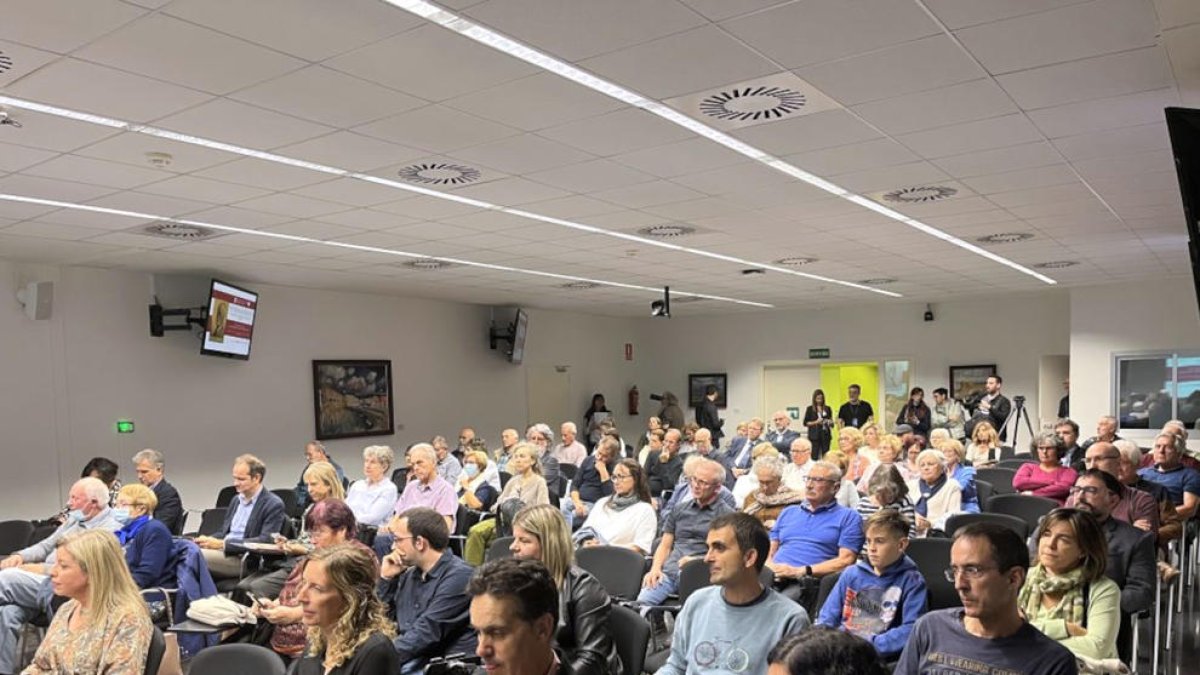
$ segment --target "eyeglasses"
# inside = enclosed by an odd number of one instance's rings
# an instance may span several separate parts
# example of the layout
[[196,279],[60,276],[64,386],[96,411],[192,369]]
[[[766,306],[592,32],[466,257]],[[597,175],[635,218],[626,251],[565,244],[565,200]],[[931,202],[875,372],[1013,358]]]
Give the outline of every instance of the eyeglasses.
[[806,484],[811,483],[817,483],[821,482],[830,483],[836,482],[832,478],[820,477],[808,476],[804,479]]
[[689,480],[691,484],[703,487],[710,487],[718,485],[720,481],[705,481],[700,479],[696,477],[690,477]]
[[981,578],[988,572],[999,568],[974,565],[961,566],[963,567],[951,566],[944,570],[944,575],[947,581],[951,582],[955,582],[959,574],[969,580],[977,580]]
[[1070,494],[1076,495],[1081,493],[1090,496],[1094,496],[1101,493],[1102,488],[1087,486],[1072,486],[1068,488]]

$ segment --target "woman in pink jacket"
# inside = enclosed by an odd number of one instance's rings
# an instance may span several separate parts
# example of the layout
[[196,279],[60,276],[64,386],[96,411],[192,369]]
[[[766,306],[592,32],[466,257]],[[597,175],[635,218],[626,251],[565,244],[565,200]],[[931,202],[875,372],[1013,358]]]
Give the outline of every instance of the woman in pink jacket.
[[1060,464],[1060,457],[1065,447],[1063,439],[1053,432],[1044,432],[1037,435],[1032,443],[1031,451],[1035,452],[1039,462],[1022,464],[1013,479],[1013,487],[1017,492],[1053,499],[1063,505],[1077,476],[1075,471]]

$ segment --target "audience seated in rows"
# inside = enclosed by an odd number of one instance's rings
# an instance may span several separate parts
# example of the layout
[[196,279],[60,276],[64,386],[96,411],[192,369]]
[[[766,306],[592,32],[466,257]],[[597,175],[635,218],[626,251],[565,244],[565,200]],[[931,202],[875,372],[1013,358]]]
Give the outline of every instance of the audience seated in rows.
[[779,410],[772,414],[772,427],[766,434],[764,440],[772,445],[779,454],[783,455],[788,453],[792,442],[800,436],[799,432],[791,429],[790,425],[792,420],[787,411]]
[[[499,515],[500,509],[517,510],[525,506],[550,503],[547,481],[541,474],[541,468],[535,447],[529,444],[520,443],[512,451],[508,466],[511,477],[491,510]],[[464,548],[464,559],[470,564],[476,566],[483,564],[485,552],[496,537],[497,517],[481,521],[470,528]]]
[[393,513],[398,496],[398,488],[390,478],[391,469],[395,458],[393,449],[385,445],[373,445],[365,448],[362,453],[364,478],[356,481],[349,488],[345,500],[353,511],[357,521],[364,526],[385,527]]
[[[729,476],[728,471],[724,465],[707,457],[704,451],[699,451],[688,456],[684,461],[679,482],[675,485],[671,498],[660,507],[660,517],[665,517],[666,513],[679,504],[689,501],[693,498],[693,492],[690,488],[695,469],[702,464],[701,460],[713,461],[728,472],[724,475]],[[732,510],[737,510],[737,503],[732,493],[723,483],[718,490],[718,498]]]
[[[1121,485],[1114,475],[1100,469],[1087,469],[1079,475],[1072,489],[1071,499],[1075,508],[1091,514],[1099,525],[1107,543],[1107,562],[1104,573],[1120,588],[1120,609],[1123,614],[1137,614],[1150,608],[1155,599],[1155,570],[1154,535],[1115,517],[1115,511],[1122,499],[1121,494],[1132,490]],[[1095,444],[1087,450],[1090,454],[1099,444]]]
[[559,616],[559,601],[555,582],[546,567],[538,561],[507,558],[489,563],[478,570],[467,586],[470,608],[470,624],[477,630],[479,643],[476,652],[487,672],[521,674],[559,673],[569,675],[570,671],[560,665],[564,660],[555,652],[554,643]]
[[612,471],[613,494],[602,498],[592,507],[585,522],[572,538],[582,546],[608,545],[629,548],[644,556],[650,554],[657,529],[657,513],[654,507],[644,472],[635,460],[627,458],[620,461]]
[[501,433],[501,447],[494,452],[494,458],[498,471],[507,472],[507,464],[513,450],[519,442],[520,438],[518,431],[512,428],[506,428]]
[[746,427],[746,436],[734,438],[729,447],[727,452],[730,458],[732,473],[731,482],[749,472],[753,460],[752,451],[759,443],[764,442],[763,433],[765,424],[762,419],[756,417],[749,420]]
[[345,475],[342,467],[331,458],[325,445],[319,441],[314,440],[307,443],[304,450],[306,464],[294,489],[298,507],[305,507],[310,501],[305,480],[305,474],[308,465],[318,462],[327,462],[334,467],[339,482],[345,482]]
[[[1061,464],[1079,472],[1085,468],[1084,461],[1086,454],[1086,449],[1079,446],[1078,442],[1079,436],[1079,427],[1076,422],[1068,418],[1063,418],[1056,421],[1054,432],[1063,439],[1063,446]],[[1103,441],[1107,444],[1111,441]]]
[[999,434],[989,421],[980,421],[974,427],[971,434],[971,441],[966,450],[966,459],[976,468],[985,468],[993,466],[999,461],[1012,458],[1014,454],[1012,449],[1001,444]]
[[412,508],[420,506],[430,508],[442,515],[449,530],[454,530],[458,504],[457,492],[454,486],[439,474],[437,468],[438,464],[437,453],[431,444],[419,443],[408,449],[409,467],[409,479],[394,508],[394,514],[398,515]]
[[860,427],[859,430],[863,437],[862,444],[859,449],[859,453],[867,457],[871,462],[875,462],[879,460],[879,452],[881,448],[882,438],[886,434],[878,423],[872,421]]
[[853,634],[820,626],[816,626],[784,638],[769,653],[769,675],[883,675],[887,672],[879,660],[877,651],[869,642]]
[[645,455],[644,459],[639,453],[639,462],[643,467],[648,480],[648,486],[652,496],[656,499],[660,498],[665,490],[673,489],[680,479],[684,458],[680,453],[680,435],[676,430],[669,435],[659,429],[651,433],[650,440],[644,449]]
[[[860,494],[868,494],[870,481],[873,475],[883,467],[895,467],[903,475],[906,469],[903,463],[898,463],[902,448],[901,439],[893,434],[887,434],[878,438],[876,453],[877,459],[871,462],[861,478],[856,482],[856,488]],[[859,453],[863,452],[861,447]]]
[[1116,417],[1112,415],[1104,415],[1097,420],[1096,434],[1079,445],[1085,451],[1092,444],[1098,442],[1107,442],[1111,443],[1122,438],[1117,433],[1118,421]]
[[263,485],[266,469],[261,460],[249,453],[236,458],[232,469],[233,483],[237,495],[227,509],[222,526],[213,536],[199,536],[194,540],[202,550],[213,579],[241,578],[242,568],[240,556],[246,552],[245,543],[270,543],[275,535],[281,533],[286,517],[283,501]]
[[[101,481],[109,492],[109,496],[106,505],[111,507],[115,503],[117,495],[123,483],[118,478],[119,467],[116,462],[104,457],[94,457],[87,462],[80,473],[80,478],[92,477]],[[71,506],[67,502],[60,511],[49,519],[58,524],[63,524],[72,510]]]
[[778,451],[771,443],[764,441],[755,446],[751,452],[752,462],[750,471],[737,478],[731,490],[737,505],[744,503],[746,496],[758,488],[757,474],[753,469],[754,465],[758,460],[766,457],[775,458],[780,458]]
[[139,482],[153,491],[158,505],[152,509],[154,519],[162,522],[173,535],[182,535],[185,518],[182,502],[178,490],[164,478],[165,460],[161,452],[151,449],[144,449],[136,454],[132,459]]

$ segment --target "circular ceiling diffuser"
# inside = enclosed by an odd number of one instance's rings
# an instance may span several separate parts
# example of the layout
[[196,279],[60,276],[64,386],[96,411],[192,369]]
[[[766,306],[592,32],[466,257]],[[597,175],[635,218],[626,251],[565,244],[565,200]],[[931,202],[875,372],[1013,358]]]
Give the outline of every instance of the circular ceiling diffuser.
[[1039,269],[1060,269],[1072,267],[1080,264],[1076,261],[1066,260],[1060,260],[1056,261],[1049,261],[1032,265],[1032,267]]
[[895,203],[928,203],[948,199],[959,192],[956,188],[945,186],[916,186],[897,189],[883,194],[883,199]]
[[684,236],[692,234],[696,231],[695,228],[689,226],[676,224],[664,224],[645,227],[639,229],[638,233],[646,236],[660,238],[672,238]]
[[0,73],[3,73],[9,70],[13,67],[13,61],[11,57],[6,54],[2,51],[0,51]]
[[421,163],[402,168],[397,172],[400,178],[409,182],[430,185],[460,185],[478,181],[481,177],[481,172],[471,167],[461,165],[437,162],[439,163]]
[[161,222],[148,225],[140,229],[140,233],[158,237],[182,241],[199,241],[217,236],[217,232],[211,229],[198,226],[166,222]]
[[422,271],[430,271],[446,269],[453,266],[451,262],[430,258],[422,258],[404,262],[402,266]]
[[977,242],[988,244],[1002,244],[1015,243],[1025,241],[1032,239],[1034,235],[1030,233],[1020,232],[1010,232],[1006,233],[997,233],[977,238]]
[[585,290],[597,288],[601,285],[595,282],[581,281],[575,281],[562,284],[559,288],[571,290]]
[[783,266],[794,267],[798,267],[808,265],[816,262],[820,259],[810,257],[794,256],[779,259],[775,261],[775,264]]
[[892,284],[897,282],[897,279],[893,278],[871,278],[856,282],[862,285],[871,286],[879,286]]
[[700,111],[707,116],[728,121],[752,121],[782,118],[803,108],[807,102],[807,97],[802,93],[788,88],[771,86],[758,86],[721,92],[704,98],[699,105]]

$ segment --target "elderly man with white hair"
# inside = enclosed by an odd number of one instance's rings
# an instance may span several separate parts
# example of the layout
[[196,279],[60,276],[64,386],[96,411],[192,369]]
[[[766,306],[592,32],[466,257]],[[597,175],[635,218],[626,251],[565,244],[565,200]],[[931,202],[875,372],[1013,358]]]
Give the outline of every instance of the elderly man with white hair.
[[420,443],[413,446],[408,450],[410,479],[395,505],[394,514],[397,516],[414,507],[428,507],[436,511],[445,518],[450,531],[454,531],[458,504],[457,492],[455,487],[440,476],[437,470],[437,453],[433,446],[427,443]]
[[70,509],[66,521],[45,539],[18,551],[0,561],[0,673],[16,673],[19,669],[17,643],[23,625],[43,612],[50,614],[50,601],[53,596],[49,581],[49,573],[57,558],[57,544],[65,535],[86,530],[106,530],[114,533],[122,527],[109,507],[109,489],[100,479],[85,477],[75,482],[69,492],[68,505]]
[[588,454],[584,445],[577,440],[577,425],[573,422],[567,421],[560,426],[561,441],[553,449],[550,454],[561,464],[570,464],[580,467]]
[[163,523],[173,535],[177,536],[182,533],[186,518],[179,493],[164,477],[165,461],[162,453],[153,449],[144,449],[133,456],[132,460],[134,464],[139,482],[153,491],[158,501],[153,513],[153,518]]

